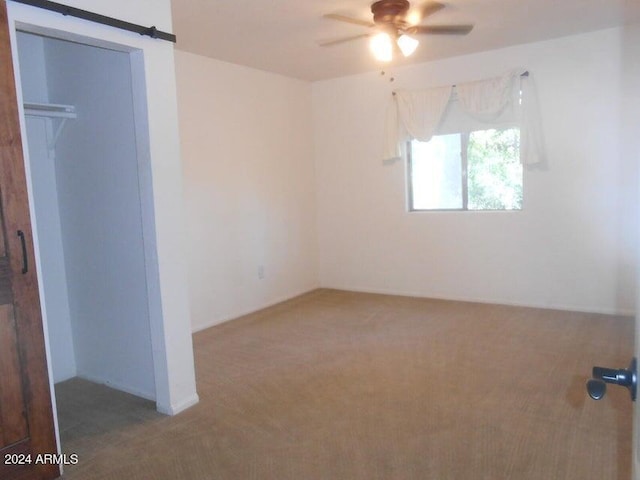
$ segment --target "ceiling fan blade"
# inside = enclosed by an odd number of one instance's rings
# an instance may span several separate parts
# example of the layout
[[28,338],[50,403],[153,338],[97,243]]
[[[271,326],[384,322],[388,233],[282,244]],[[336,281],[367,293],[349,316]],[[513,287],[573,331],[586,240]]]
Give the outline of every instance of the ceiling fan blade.
[[412,34],[433,34],[456,35],[466,35],[473,29],[474,25],[429,25],[427,26],[417,26],[411,27],[407,29],[407,33]]
[[423,20],[428,17],[432,15],[445,7],[445,5],[441,3],[437,2],[427,2],[420,7],[420,11],[421,19]]
[[362,34],[353,36],[345,37],[338,39],[320,42],[318,42],[319,46],[325,47],[327,46],[331,46],[355,40],[362,38],[368,37],[371,35],[367,33],[368,34]]
[[358,19],[338,14],[327,14],[322,17],[325,18],[340,21],[353,24],[367,27],[371,27],[376,26],[372,22]]

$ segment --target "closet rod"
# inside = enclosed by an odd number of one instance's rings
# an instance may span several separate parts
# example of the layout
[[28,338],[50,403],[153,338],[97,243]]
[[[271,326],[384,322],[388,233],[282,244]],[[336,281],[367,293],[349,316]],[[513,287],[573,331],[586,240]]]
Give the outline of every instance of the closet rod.
[[53,118],[77,118],[75,107],[70,105],[35,103],[25,102],[24,105],[24,109],[25,115],[29,115]]
[[12,1],[56,12],[66,16],[70,16],[113,27],[158,39],[166,40],[175,43],[176,41],[176,35],[161,31],[154,26],[150,27],[146,27],[103,15],[50,1],[46,0],[12,0]]

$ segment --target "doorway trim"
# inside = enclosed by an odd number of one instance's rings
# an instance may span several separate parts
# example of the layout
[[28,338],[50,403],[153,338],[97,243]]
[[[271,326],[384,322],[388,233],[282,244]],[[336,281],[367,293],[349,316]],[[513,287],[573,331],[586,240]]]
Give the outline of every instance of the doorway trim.
[[[38,223],[33,204],[30,161],[28,154],[18,59],[16,31],[20,30],[40,35],[129,53],[131,59],[137,144],[140,197],[143,221],[143,236],[151,338],[155,379],[157,411],[173,415],[197,403],[199,399],[196,391],[186,275],[186,262],[182,260],[183,250],[183,224],[182,196],[174,64],[172,44],[104,26],[9,1],[7,3],[17,92],[30,207],[33,223]],[[46,307],[43,302],[43,325],[53,404],[55,409],[46,313]],[[37,268],[41,270],[38,238],[34,227],[34,240]],[[43,286],[40,277],[39,290],[42,298]]]

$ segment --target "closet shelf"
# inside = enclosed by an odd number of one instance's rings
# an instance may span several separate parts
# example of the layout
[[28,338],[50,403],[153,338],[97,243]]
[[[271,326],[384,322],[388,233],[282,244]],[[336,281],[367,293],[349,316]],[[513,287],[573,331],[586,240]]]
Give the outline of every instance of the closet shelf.
[[53,136],[53,138],[49,143],[49,148],[54,149],[62,131],[68,119],[76,119],[77,115],[75,110],[75,106],[59,104],[39,103],[32,103],[24,102],[24,110],[25,116],[35,116],[61,120]]
[[75,110],[75,106],[58,104],[38,103],[30,103],[24,102],[24,109],[25,115],[53,118],[63,118],[67,119],[69,118],[76,119],[77,115]]

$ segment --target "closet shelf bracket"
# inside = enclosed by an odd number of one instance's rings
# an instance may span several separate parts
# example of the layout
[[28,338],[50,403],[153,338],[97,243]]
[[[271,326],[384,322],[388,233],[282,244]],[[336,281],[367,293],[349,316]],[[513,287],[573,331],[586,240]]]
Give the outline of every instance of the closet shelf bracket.
[[24,102],[24,113],[28,116],[34,116],[61,120],[57,128],[49,145],[50,150],[54,148],[60,135],[61,134],[68,119],[73,119],[77,118],[75,107],[71,105],[36,103],[28,103]]

